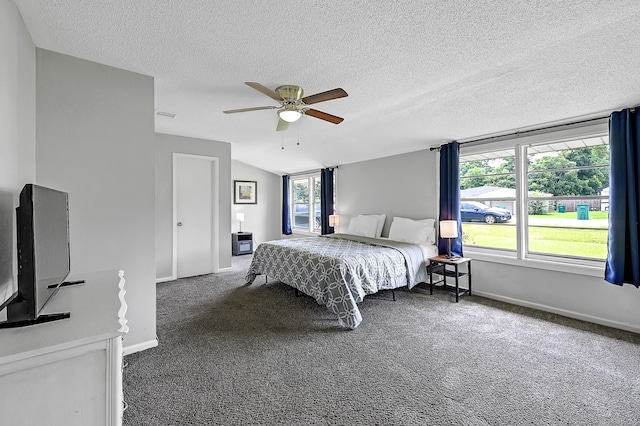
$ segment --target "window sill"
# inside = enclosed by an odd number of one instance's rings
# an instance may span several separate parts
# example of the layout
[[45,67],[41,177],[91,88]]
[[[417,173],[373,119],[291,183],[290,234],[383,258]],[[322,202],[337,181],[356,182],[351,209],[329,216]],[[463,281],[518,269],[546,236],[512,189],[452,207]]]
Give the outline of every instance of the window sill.
[[514,257],[505,255],[476,251],[465,249],[464,255],[476,260],[522,267],[540,269],[573,274],[604,278],[604,262],[594,262],[590,265],[547,260],[533,259],[518,259]]
[[316,236],[320,235],[320,233],[297,230],[292,230],[292,233],[289,237],[294,235],[299,236],[308,236],[308,237],[312,236]]

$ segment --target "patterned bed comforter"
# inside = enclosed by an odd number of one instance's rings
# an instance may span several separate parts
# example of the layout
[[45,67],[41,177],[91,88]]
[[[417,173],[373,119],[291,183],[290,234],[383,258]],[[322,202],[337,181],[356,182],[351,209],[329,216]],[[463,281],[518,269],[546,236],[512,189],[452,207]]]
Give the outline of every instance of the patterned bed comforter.
[[337,315],[340,325],[354,329],[358,326],[362,319],[357,304],[363,300],[365,296],[386,289],[392,289],[405,286],[411,288],[418,283],[426,281],[427,276],[423,251],[419,246],[392,241],[342,234],[332,234],[318,237],[287,239],[272,241],[260,244],[255,251],[246,279],[248,283],[252,283],[258,275],[264,274],[296,288],[308,295]]

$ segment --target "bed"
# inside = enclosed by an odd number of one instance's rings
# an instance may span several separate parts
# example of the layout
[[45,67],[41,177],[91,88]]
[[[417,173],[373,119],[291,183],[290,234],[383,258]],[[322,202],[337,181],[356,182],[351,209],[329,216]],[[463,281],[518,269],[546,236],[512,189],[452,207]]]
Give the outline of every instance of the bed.
[[256,250],[246,277],[248,283],[253,283],[258,275],[265,275],[270,278],[276,279],[314,298],[319,304],[324,305],[332,312],[337,315],[339,324],[344,327],[354,329],[363,321],[357,305],[365,296],[384,290],[406,287],[410,289],[427,278],[427,259],[437,254],[437,248],[431,243],[415,244],[387,239],[347,234],[332,234],[323,236],[277,240],[260,244]]

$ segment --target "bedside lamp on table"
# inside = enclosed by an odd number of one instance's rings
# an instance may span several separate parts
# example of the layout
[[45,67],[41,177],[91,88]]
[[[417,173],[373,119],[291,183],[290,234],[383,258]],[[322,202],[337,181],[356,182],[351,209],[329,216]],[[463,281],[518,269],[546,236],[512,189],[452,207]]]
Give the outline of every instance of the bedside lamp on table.
[[440,223],[440,237],[448,239],[448,250],[446,256],[447,259],[457,258],[457,256],[451,254],[451,238],[458,238],[458,222],[455,220],[441,220]]
[[239,229],[239,233],[242,233],[241,226],[242,222],[245,220],[245,216],[244,213],[240,212],[239,212],[237,213],[236,214],[236,219],[238,222]]

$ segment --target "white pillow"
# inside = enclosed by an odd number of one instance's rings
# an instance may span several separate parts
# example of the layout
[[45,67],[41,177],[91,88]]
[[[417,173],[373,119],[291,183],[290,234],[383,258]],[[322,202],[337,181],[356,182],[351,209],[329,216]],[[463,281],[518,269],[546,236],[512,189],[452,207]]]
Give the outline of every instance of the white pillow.
[[377,225],[374,237],[377,238],[381,237],[382,232],[386,218],[386,214],[380,214],[378,215],[374,214],[370,214],[368,215],[359,215],[359,217],[375,217],[377,220]]
[[430,232],[426,242],[430,244],[435,244],[435,234],[436,236],[435,227],[435,219],[422,219],[416,221],[422,223],[429,225],[431,229],[431,232]]
[[400,217],[394,217],[389,233],[389,239],[396,241],[405,242],[416,244],[431,243],[432,245],[436,238],[433,236],[435,219],[426,219],[427,223]]
[[378,224],[378,217],[371,215],[360,215],[351,219],[349,224],[347,232],[349,234],[368,237],[375,237]]

